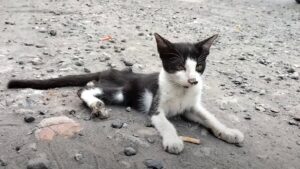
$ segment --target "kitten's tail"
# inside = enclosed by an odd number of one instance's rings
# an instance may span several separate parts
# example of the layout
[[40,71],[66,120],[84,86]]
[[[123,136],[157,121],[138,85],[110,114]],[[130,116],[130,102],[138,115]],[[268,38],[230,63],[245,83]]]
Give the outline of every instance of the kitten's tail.
[[7,86],[7,88],[11,89],[12,88],[24,88],[43,89],[43,90],[47,89],[59,87],[76,86],[83,86],[87,84],[89,82],[95,80],[99,80],[100,71],[96,73],[93,73],[81,75],[70,75],[57,78],[41,80],[10,80]]

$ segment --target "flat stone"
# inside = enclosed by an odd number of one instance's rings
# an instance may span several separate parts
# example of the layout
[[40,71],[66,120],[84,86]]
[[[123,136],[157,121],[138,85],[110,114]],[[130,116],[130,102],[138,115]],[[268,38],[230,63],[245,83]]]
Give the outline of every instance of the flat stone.
[[76,122],[72,119],[69,118],[65,116],[57,116],[59,117],[54,117],[43,119],[39,124],[40,129],[36,130],[35,135],[38,140],[49,140],[47,141],[53,140],[55,136],[61,136],[65,138],[68,138],[72,136],[77,133],[79,133],[82,129],[81,125],[77,122]]
[[34,120],[35,122],[35,118],[31,116],[25,116],[24,119],[25,122],[28,123],[32,123]]
[[58,33],[54,30],[50,30],[49,33],[51,36],[56,36],[57,34]]
[[7,166],[8,164],[8,163],[5,158],[1,156],[0,159],[0,166]]
[[158,160],[149,159],[145,159],[147,160],[143,161],[144,165],[148,168],[146,169],[163,169],[164,168],[162,162]]
[[50,161],[48,159],[41,157],[33,159],[32,159],[28,161],[27,168],[28,169],[49,169],[50,167]]
[[132,147],[126,147],[124,150],[124,154],[127,156],[132,156],[137,154],[137,151]]
[[119,129],[122,128],[124,123],[120,121],[114,121],[111,125],[112,129],[113,128]]

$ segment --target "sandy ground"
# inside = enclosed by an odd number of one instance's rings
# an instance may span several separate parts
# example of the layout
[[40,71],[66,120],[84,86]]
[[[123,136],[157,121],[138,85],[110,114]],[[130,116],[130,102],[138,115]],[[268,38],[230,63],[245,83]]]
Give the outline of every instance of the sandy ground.
[[[300,165],[300,87],[299,82],[300,62],[300,6],[292,0],[223,0],[116,0],[112,1],[106,0],[0,0],[0,154],[0,168],[11,169],[26,168],[28,160],[43,155],[48,157],[52,169],[91,169],[146,168],[143,161],[147,159],[160,160],[166,169],[190,169],[247,169],[297,169]],[[84,107],[76,95],[77,88],[68,88],[43,91],[29,89],[21,90],[6,90],[6,83],[13,78],[48,78],[71,74],[79,74],[98,71],[113,67],[120,69],[125,67],[123,60],[133,63],[133,70],[139,72],[151,72],[160,70],[160,61],[157,54],[155,42],[152,35],[155,31],[172,41],[196,41],[218,33],[219,39],[212,48],[205,75],[205,88],[203,99],[206,107],[230,127],[238,128],[244,132],[246,138],[243,147],[234,146],[217,139],[201,126],[184,121],[178,118],[173,120],[180,134],[200,138],[202,142],[201,146],[186,143],[183,153],[179,155],[172,155],[162,151],[161,140],[152,128],[145,127],[145,117],[134,111],[126,112],[125,108],[112,107],[110,119],[104,120],[86,120],[90,111]],[[69,139],[59,138],[52,141],[39,141],[30,133],[43,118],[65,115],[79,122],[84,128],[80,133]],[[124,155],[123,151],[125,146],[131,146],[137,149],[137,155],[128,157]],[[111,123],[116,121],[126,122],[127,126],[120,129],[111,128]],[[24,117],[30,115],[37,119],[32,123],[24,123]],[[113,36],[113,42],[99,41],[107,35]],[[73,158],[76,154],[82,155],[78,161]]]

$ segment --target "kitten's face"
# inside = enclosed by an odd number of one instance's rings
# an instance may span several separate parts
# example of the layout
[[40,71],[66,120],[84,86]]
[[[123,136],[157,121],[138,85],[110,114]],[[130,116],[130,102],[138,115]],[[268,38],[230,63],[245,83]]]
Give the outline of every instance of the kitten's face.
[[193,43],[172,43],[155,33],[155,39],[156,37],[158,51],[160,55],[162,62],[164,70],[168,73],[168,76],[172,82],[176,84],[187,88],[198,84],[198,82],[205,69],[206,63],[206,58],[209,53],[209,49],[213,42],[217,38],[217,34],[207,39],[197,43],[191,44]]

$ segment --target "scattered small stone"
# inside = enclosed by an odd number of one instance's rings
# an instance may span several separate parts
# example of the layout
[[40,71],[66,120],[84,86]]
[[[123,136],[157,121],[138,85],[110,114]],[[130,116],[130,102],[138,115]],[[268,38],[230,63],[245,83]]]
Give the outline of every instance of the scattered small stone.
[[131,107],[127,107],[126,110],[127,112],[131,112]]
[[299,124],[293,121],[288,121],[289,126],[290,125],[293,125],[298,126]]
[[84,72],[88,73],[92,73],[91,72],[88,68],[84,68]]
[[233,82],[233,83],[237,85],[241,85],[243,83],[243,79],[240,77],[237,78],[231,81]]
[[269,77],[267,77],[266,76],[265,81],[267,81],[267,83],[271,82],[273,80]]
[[300,122],[300,116],[298,117],[293,117],[294,120],[298,122]]
[[300,146],[300,141],[296,141],[296,144]]
[[288,73],[292,73],[291,74],[295,72],[295,69],[291,67],[290,66],[287,70]]
[[102,45],[101,44],[100,49],[106,49],[106,46]]
[[5,20],[5,24],[8,25],[15,25],[15,23],[14,22],[6,21]]
[[142,32],[138,33],[138,36],[144,36],[144,34],[145,33]]
[[0,166],[7,166],[8,164],[5,158],[4,160],[4,157],[0,157]]
[[132,147],[126,147],[124,150],[124,154],[127,156],[132,156],[137,154],[137,151]]
[[25,122],[28,123],[32,123],[34,120],[35,122],[35,118],[31,116],[25,116],[24,119]]
[[18,153],[19,152],[21,148],[20,146],[16,146],[15,149]]
[[121,42],[125,43],[126,41],[126,39],[122,39]]
[[75,62],[75,65],[78,66],[83,66],[83,63],[81,62]]
[[252,118],[250,114],[247,114],[244,118],[244,119],[249,120],[253,119]]
[[45,115],[45,113],[41,111],[39,111],[40,116],[41,115]]
[[269,157],[266,155],[257,155],[257,158],[263,160],[267,159]]
[[41,157],[33,159],[32,159],[28,161],[27,168],[28,169],[49,169],[50,163],[50,161],[48,159]]
[[48,72],[46,73],[50,73],[54,72],[54,69],[50,69],[46,70]]
[[35,143],[33,143],[29,145],[29,148],[33,150],[33,151],[37,151],[37,144]]
[[40,60],[42,59],[37,57],[33,59],[29,62],[33,64],[31,65],[36,65],[34,66],[39,65],[43,64],[42,60]]
[[107,67],[108,66],[112,68],[116,68],[117,67],[116,64],[112,63],[107,63]]
[[18,61],[17,63],[20,65],[24,65],[24,61]]
[[260,90],[259,95],[265,95],[266,94],[266,90]]
[[125,161],[121,161],[119,162],[122,166],[122,168],[127,169],[131,168],[131,166],[129,162]]
[[149,143],[154,144],[155,143],[155,139],[154,139],[151,137],[147,137],[146,139]]
[[54,30],[50,30],[49,33],[51,36],[56,36],[57,34],[58,33]]
[[272,107],[270,110],[271,112],[275,113],[279,113],[281,111],[277,108]]
[[130,61],[123,60],[123,62],[125,65],[126,66],[133,66],[133,63],[129,62]]
[[294,72],[291,76],[290,74],[291,79],[298,80],[299,78],[299,73],[298,72]]
[[262,112],[265,112],[267,110],[262,106],[264,105],[258,104],[256,106],[255,104],[255,109]]
[[238,60],[239,60],[243,61],[247,59],[244,57],[239,57]]
[[74,159],[79,162],[82,162],[83,158],[83,155],[81,153],[77,153],[74,155]]
[[30,43],[24,43],[25,46],[34,46],[34,44]]
[[37,48],[44,48],[46,46],[42,45],[39,44],[34,46]]
[[148,168],[146,169],[163,169],[164,168],[162,162],[157,160],[149,159],[145,159],[147,160],[143,161],[144,165]]
[[111,125],[112,129],[113,128],[119,129],[122,128],[124,123],[120,121],[114,121]]

